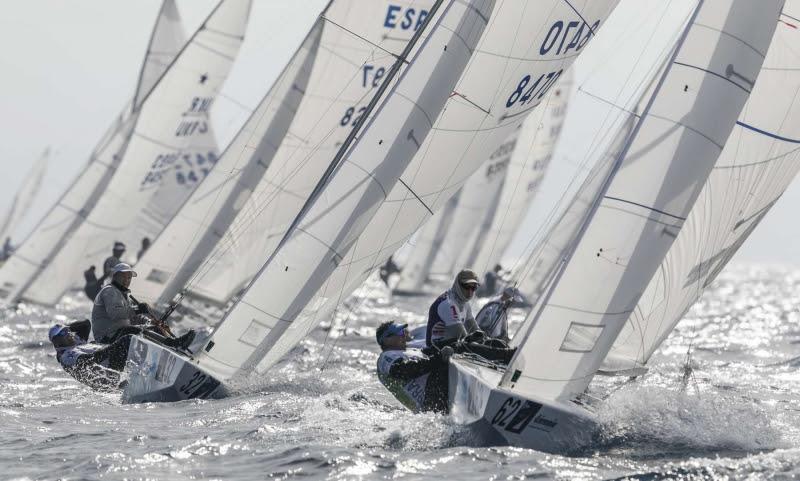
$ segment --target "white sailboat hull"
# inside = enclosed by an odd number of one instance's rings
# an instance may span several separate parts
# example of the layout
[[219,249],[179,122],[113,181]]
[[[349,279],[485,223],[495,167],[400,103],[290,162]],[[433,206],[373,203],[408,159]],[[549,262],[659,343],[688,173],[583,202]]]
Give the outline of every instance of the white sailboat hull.
[[187,356],[135,335],[131,341],[126,369],[128,376],[128,383],[123,392],[122,399],[124,403],[161,402],[172,402],[195,398],[204,399],[225,397],[227,392],[223,384],[213,376],[199,367]]
[[591,444],[598,427],[595,415],[588,410],[576,404],[569,404],[533,397],[525,397],[497,387],[503,372],[460,358],[451,360],[449,375],[449,403],[451,415],[456,422],[469,426],[487,443],[518,446],[550,453],[563,454],[582,450]]

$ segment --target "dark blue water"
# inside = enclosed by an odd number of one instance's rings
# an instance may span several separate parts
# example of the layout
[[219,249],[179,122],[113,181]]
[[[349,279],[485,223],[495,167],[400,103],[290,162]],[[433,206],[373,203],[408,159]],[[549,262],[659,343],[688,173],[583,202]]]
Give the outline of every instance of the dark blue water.
[[[414,323],[421,322],[428,305],[403,301],[397,306],[379,283],[372,282],[350,299],[334,323],[335,329],[323,325],[282,363],[229,399],[168,404],[121,405],[117,395],[94,393],[62,372],[46,339],[46,329],[54,319],[62,321],[87,316],[89,304],[70,299],[54,311],[27,305],[4,313],[0,336],[0,479],[420,479],[436,477],[454,479],[788,479],[800,476],[800,313],[800,272],[736,265],[723,274],[654,357],[650,372],[639,381],[601,380],[593,391],[608,397],[599,410],[604,427],[595,447],[579,457],[563,457],[510,447],[481,447],[481,442],[445,416],[429,414],[415,415],[403,409],[382,387],[373,374],[378,351],[374,341],[374,326],[391,317]],[[690,345],[693,373],[688,384],[681,382]],[[201,321],[188,319],[182,325],[201,326]]]

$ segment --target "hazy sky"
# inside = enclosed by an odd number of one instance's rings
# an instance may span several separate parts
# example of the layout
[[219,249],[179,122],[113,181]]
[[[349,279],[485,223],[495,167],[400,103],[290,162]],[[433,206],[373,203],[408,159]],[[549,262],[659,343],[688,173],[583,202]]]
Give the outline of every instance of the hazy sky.
[[[31,164],[49,144],[54,151],[44,190],[20,231],[26,233],[61,193],[84,164],[101,135],[131,95],[161,0],[11,0],[0,19],[0,44],[4,45],[0,61],[0,136],[4,168],[0,183],[0,216],[4,213]],[[542,219],[587,157],[587,151],[610,109],[585,92],[609,98],[630,96],[630,90],[621,86],[633,85],[675,30],[693,0],[674,0],[666,10],[667,0],[622,0],[615,14],[586,51],[576,69],[576,84],[581,90],[573,95],[573,106],[563,132],[563,140],[530,219]],[[230,139],[298,45],[326,0],[255,0],[243,49],[214,112],[215,130],[222,139]],[[794,184],[745,244],[736,260],[800,264],[800,254],[796,248],[800,235],[793,211],[800,202],[800,189]],[[177,0],[189,35],[214,5],[215,0]],[[632,66],[638,59],[639,69],[634,71]]]

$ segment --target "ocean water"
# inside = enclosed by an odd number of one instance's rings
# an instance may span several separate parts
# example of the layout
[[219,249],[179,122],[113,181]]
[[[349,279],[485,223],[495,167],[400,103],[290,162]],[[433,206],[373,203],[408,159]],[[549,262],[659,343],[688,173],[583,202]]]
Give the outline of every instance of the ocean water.
[[[221,400],[158,404],[122,405],[117,394],[98,394],[74,381],[59,368],[45,334],[52,321],[82,318],[88,314],[89,303],[69,298],[54,311],[29,305],[0,312],[0,479],[109,479],[114,480],[249,479],[588,479],[790,479],[800,476],[800,313],[800,272],[753,266],[733,266],[726,270],[687,316],[653,359],[649,373],[634,382],[618,379],[600,380],[594,392],[606,398],[599,411],[603,427],[595,446],[578,456],[560,456],[511,447],[490,447],[444,415],[409,413],[379,383],[374,373],[378,350],[374,340],[374,326],[386,319],[400,319],[413,324],[422,322],[430,299],[393,301],[383,286],[373,280],[350,299],[331,325],[323,325],[266,376],[240,388],[234,396]],[[204,326],[198,319],[184,319],[178,327]],[[687,359],[692,371],[684,382]]]

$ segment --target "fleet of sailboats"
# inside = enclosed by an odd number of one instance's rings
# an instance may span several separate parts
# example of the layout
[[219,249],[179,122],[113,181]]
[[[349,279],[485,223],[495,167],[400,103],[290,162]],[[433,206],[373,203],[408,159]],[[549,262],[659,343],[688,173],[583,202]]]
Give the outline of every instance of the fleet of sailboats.
[[[82,172],[0,270],[0,301],[9,305],[22,300],[53,306],[118,239],[136,246],[143,237],[154,241],[137,262],[136,297],[170,311],[188,295],[218,305],[224,313],[195,353],[180,352],[139,336],[131,342],[125,402],[164,401],[223,396],[244,379],[264,373],[291,350],[401,247],[411,245],[395,293],[423,293],[431,275],[451,276],[465,265],[484,272],[499,263],[531,206],[553,155],[573,90],[570,66],[604,24],[619,0],[567,1],[486,0],[330,1],[231,143],[219,152],[208,114],[244,40],[251,0],[222,0],[187,41],[174,0],[163,1],[133,96],[98,145]],[[607,131],[609,142],[577,190],[536,245],[516,265],[510,278],[533,306],[511,343],[518,349],[507,367],[456,355],[450,362],[450,411],[458,422],[473,425],[497,441],[553,452],[568,450],[587,440],[596,421],[583,396],[597,373],[637,374],[786,189],[797,172],[799,60],[792,47],[798,33],[793,14],[800,0],[698,0],[673,44],[630,106]],[[19,222],[42,180],[45,160],[37,162],[0,228],[4,238]]]

